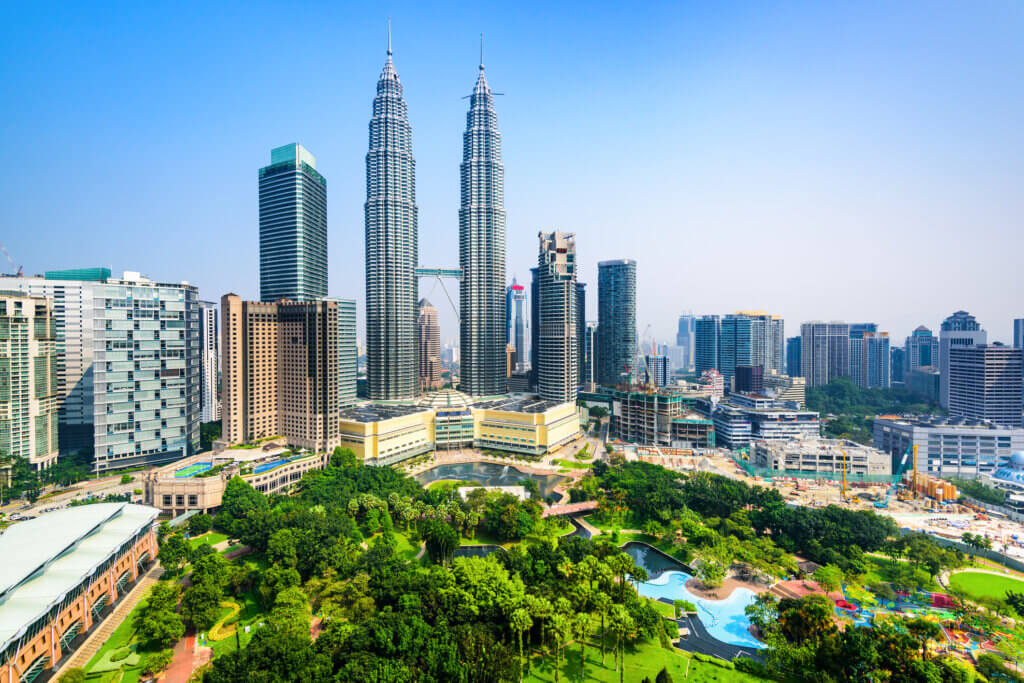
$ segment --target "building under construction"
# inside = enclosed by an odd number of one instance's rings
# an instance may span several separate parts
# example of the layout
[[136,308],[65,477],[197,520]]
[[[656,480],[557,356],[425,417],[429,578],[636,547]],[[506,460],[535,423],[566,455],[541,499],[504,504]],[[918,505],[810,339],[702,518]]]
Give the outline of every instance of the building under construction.
[[715,445],[714,427],[712,421],[694,412],[695,397],[667,390],[653,391],[614,390],[610,392],[613,401],[612,420],[612,433],[623,441],[640,444],[680,448],[711,448]]

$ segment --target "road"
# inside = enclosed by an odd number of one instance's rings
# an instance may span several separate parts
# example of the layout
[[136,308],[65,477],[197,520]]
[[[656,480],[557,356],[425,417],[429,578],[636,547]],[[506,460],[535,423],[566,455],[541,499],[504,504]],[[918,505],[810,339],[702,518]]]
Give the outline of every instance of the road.
[[52,508],[65,506],[74,498],[101,494],[119,494],[130,493],[137,489],[142,487],[142,480],[147,471],[132,472],[133,482],[126,484],[121,484],[121,473],[97,479],[84,481],[63,489],[51,485],[44,488],[40,499],[34,504],[27,506],[26,501],[17,499],[1,507],[0,511],[6,515],[16,512],[23,515],[36,516]]

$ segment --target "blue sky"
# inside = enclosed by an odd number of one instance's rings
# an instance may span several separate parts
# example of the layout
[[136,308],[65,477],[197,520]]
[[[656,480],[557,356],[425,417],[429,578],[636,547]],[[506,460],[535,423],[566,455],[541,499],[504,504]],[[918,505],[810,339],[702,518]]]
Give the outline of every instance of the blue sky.
[[[363,299],[364,160],[371,101],[386,49],[386,16],[392,15],[396,67],[405,86],[417,160],[421,265],[457,265],[458,174],[466,107],[476,74],[479,32],[485,33],[485,59],[503,133],[508,219],[508,273],[525,279],[536,260],[537,230],[574,231],[594,318],[597,260],[628,257],[638,260],[639,327],[668,342],[680,312],[715,313],[762,308],[785,316],[789,336],[808,318],[876,321],[900,339],[919,323],[933,327],[959,307],[975,313],[994,339],[1008,340],[1011,317],[1024,317],[1021,257],[1024,240],[1024,3],[1006,2],[565,3],[161,3],[7,3],[0,11],[0,227],[0,240],[27,272],[96,265],[141,271],[156,279],[193,282],[209,300],[229,291],[257,296],[257,173],[274,146],[298,141],[312,151],[328,181],[330,295]],[[442,338],[458,338],[440,288],[426,281],[420,289],[442,310]]]

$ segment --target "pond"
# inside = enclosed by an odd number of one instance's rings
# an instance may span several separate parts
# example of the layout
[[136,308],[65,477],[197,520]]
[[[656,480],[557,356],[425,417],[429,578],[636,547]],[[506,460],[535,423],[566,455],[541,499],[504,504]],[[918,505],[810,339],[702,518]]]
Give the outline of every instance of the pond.
[[748,589],[737,586],[725,600],[711,600],[699,597],[690,592],[685,584],[693,576],[685,570],[683,565],[643,543],[629,542],[624,548],[637,564],[646,568],[651,579],[638,585],[640,595],[653,599],[684,600],[694,603],[697,607],[697,614],[710,635],[723,642],[742,647],[763,648],[767,646],[749,633],[750,621],[743,610],[755,600],[755,593]]
[[495,463],[477,461],[473,462],[440,465],[413,476],[419,483],[425,486],[437,480],[464,480],[477,482],[486,486],[518,486],[523,479],[532,479],[537,481],[542,498],[547,498],[556,486],[567,478],[556,474],[538,474],[524,473],[512,466]]

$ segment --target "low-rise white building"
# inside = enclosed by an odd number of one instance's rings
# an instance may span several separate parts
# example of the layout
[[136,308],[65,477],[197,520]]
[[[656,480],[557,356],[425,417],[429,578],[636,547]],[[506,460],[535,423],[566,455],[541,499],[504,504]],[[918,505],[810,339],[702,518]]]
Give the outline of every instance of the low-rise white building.
[[891,457],[885,452],[847,440],[820,438],[810,438],[781,441],[760,441],[753,443],[752,458],[756,467],[782,472],[790,471],[813,472],[831,476],[842,475],[844,468],[848,475],[865,475],[884,476],[893,474]]

